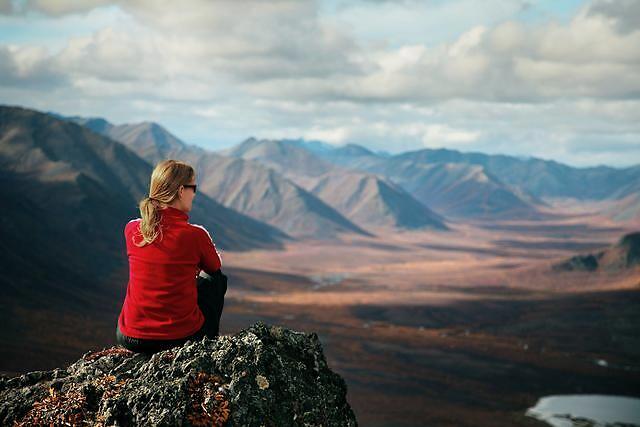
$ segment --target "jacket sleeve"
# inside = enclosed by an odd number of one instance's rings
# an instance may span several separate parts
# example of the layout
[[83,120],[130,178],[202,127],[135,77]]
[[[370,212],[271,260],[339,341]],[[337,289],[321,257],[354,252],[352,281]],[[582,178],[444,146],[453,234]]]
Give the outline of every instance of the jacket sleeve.
[[198,267],[207,273],[212,274],[221,268],[221,257],[208,231],[203,226],[195,226],[199,229],[197,231],[199,250],[200,248],[200,262]]

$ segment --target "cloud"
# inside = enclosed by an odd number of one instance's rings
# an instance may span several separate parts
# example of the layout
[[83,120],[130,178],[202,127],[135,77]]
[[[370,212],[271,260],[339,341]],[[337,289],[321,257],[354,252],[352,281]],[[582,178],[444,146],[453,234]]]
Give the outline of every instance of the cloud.
[[[320,17],[314,2],[281,1],[192,1],[189,6],[146,0],[130,0],[119,6],[135,20],[126,26],[105,28],[89,36],[71,38],[64,49],[49,61],[52,67],[77,79],[96,79],[108,82],[138,81],[159,84],[173,80],[191,80],[196,84],[215,86],[233,84],[249,96],[296,100],[343,100],[365,104],[369,102],[409,102],[430,103],[457,98],[506,102],[544,102],[558,97],[622,99],[640,97],[640,31],[620,33],[610,18],[614,13],[631,9],[599,1],[582,9],[566,26],[553,22],[530,26],[514,21],[506,21],[492,28],[477,25],[460,34],[455,40],[433,46],[414,44],[391,48],[367,48],[343,29]],[[73,2],[28,2],[29,7],[70,12]],[[96,1],[84,8],[104,4]],[[417,7],[411,2],[402,7]]]
[[108,82],[131,81],[138,81],[151,82],[166,81],[172,63],[163,63],[164,58],[162,45],[163,41],[150,34],[139,33],[139,38],[130,33],[123,32],[111,27],[107,27],[88,37],[77,37],[70,40],[65,48],[55,56],[56,66],[67,71],[68,74],[79,78],[90,77]]
[[[568,21],[549,20],[524,23],[514,18],[522,9],[537,9],[534,3],[491,0],[491,5],[504,5],[508,10],[494,13],[492,8],[467,0],[454,1],[348,2],[336,5],[336,16],[321,10],[328,4],[314,1],[193,1],[177,2],[148,0],[72,2],[26,1],[13,19],[24,19],[28,12],[46,13],[51,21],[62,22],[65,14],[92,18],[88,10],[109,6],[116,18],[95,31],[74,34],[58,49],[48,49],[46,44],[0,44],[0,98],[70,114],[103,115],[114,121],[157,120],[190,141],[212,146],[233,144],[249,135],[317,139],[338,143],[354,142],[391,151],[441,146],[479,151],[552,156],[575,164],[604,157],[607,151],[621,163],[633,161],[632,156],[614,155],[640,136],[640,37],[635,2],[597,0],[584,6]],[[344,25],[349,19],[367,18],[369,32],[355,31]],[[582,137],[590,141],[588,151],[578,144]],[[411,22],[396,20],[396,16],[413,17]]]
[[607,0],[597,0],[589,7],[588,16],[602,16],[613,20],[617,28],[621,33],[626,34],[640,30],[640,1],[636,0],[619,0],[615,1]]
[[47,15],[57,17],[69,14],[88,12],[98,7],[113,3],[113,1],[107,0],[84,0],[80,1],[74,0],[19,0],[15,1],[9,0],[2,0],[0,3],[0,13],[18,15],[25,14],[31,11],[40,12]]
[[439,147],[452,144],[457,146],[469,144],[479,139],[480,132],[472,132],[453,128],[443,124],[426,125],[422,141],[425,147]]
[[11,87],[17,87],[30,90],[35,89],[50,89],[65,84],[67,81],[65,74],[58,71],[52,63],[52,59],[45,48],[34,46],[21,47],[17,46],[4,46],[0,45],[0,86]]
[[0,14],[10,14],[13,12],[14,8],[12,1],[8,0],[0,0]]
[[421,44],[406,45],[390,49],[384,47],[351,54],[358,61],[360,74],[345,73],[320,79],[313,76],[283,77],[273,81],[258,80],[247,83],[250,91],[257,96],[286,97],[291,99],[346,100],[365,104],[371,102],[395,102],[432,103],[457,98],[499,102],[546,102],[561,97],[579,98],[588,97],[607,99],[637,99],[640,95],[640,30],[623,34],[617,31],[613,22],[591,12],[590,7],[584,7],[566,26],[553,21],[538,25],[527,25],[514,21],[506,21],[492,28],[477,26],[466,31],[450,42],[432,46]]

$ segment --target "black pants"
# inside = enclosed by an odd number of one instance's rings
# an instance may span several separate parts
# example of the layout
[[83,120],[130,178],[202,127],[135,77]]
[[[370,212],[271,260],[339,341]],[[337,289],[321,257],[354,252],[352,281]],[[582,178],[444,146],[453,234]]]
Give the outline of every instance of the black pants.
[[117,324],[116,329],[116,336],[118,344],[132,351],[142,353],[153,353],[174,347],[183,345],[187,340],[199,340],[206,336],[210,338],[215,338],[219,333],[220,320],[224,304],[224,298],[227,288],[227,277],[219,270],[214,274],[206,278],[198,275],[197,281],[198,305],[205,318],[205,321],[201,329],[191,336],[173,340],[155,340],[134,338],[123,335]]

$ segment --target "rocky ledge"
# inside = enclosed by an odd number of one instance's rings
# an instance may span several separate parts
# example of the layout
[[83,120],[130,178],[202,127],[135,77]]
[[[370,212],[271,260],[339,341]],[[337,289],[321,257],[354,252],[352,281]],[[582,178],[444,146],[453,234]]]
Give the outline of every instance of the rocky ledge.
[[12,378],[0,376],[0,425],[115,425],[202,426],[206,425],[261,426],[357,426],[355,416],[346,400],[346,385],[342,378],[330,370],[325,360],[320,342],[315,333],[303,333],[264,324],[260,322],[234,335],[186,343],[182,346],[151,355],[136,354],[118,346],[87,354],[65,369],[32,372]]

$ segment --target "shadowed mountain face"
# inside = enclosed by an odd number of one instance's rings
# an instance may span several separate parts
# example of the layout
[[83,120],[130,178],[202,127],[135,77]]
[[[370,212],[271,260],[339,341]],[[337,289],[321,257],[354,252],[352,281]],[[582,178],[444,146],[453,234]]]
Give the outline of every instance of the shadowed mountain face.
[[103,126],[100,119],[72,119],[90,125],[98,123],[97,129],[105,129],[107,135],[123,143],[154,164],[163,159],[171,158],[186,161],[196,169],[200,192],[209,196],[221,204],[256,219],[272,225],[290,236],[298,238],[333,238],[341,233],[368,233],[351,222],[330,206],[284,177],[254,162],[225,157],[182,142],[159,125],[151,123],[144,123],[131,125]]
[[422,228],[447,229],[444,218],[432,211],[398,186],[377,175],[355,171],[336,166],[322,159],[312,152],[291,141],[261,140],[251,138],[223,153],[229,155],[254,160],[278,172],[314,194],[348,218],[361,226],[391,226],[401,228]]
[[[137,216],[135,201],[145,193],[145,181],[149,175],[149,165],[125,147],[77,125],[55,119],[45,114],[19,108],[0,107],[0,170],[3,176],[2,193],[8,209],[3,215],[3,244],[7,245],[4,257],[20,258],[26,271],[42,271],[43,277],[57,277],[61,270],[70,270],[76,278],[103,274],[122,264],[122,230],[128,219]],[[39,249],[34,251],[33,242],[25,241],[24,236],[37,240]],[[21,277],[18,270],[6,278],[11,280]],[[43,228],[42,233],[35,233],[32,228]],[[15,266],[12,262],[8,268]]]
[[631,268],[640,265],[640,232],[625,234],[617,243],[602,251],[592,254],[576,255],[567,260],[552,266],[553,271],[594,271],[598,270],[615,271]]

